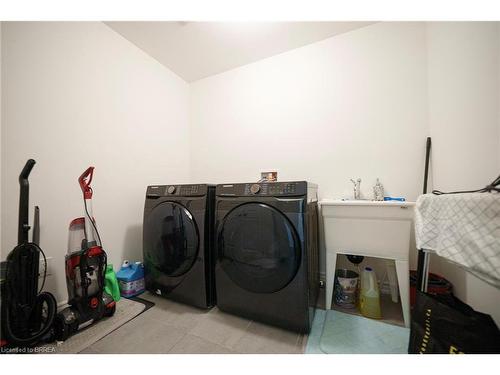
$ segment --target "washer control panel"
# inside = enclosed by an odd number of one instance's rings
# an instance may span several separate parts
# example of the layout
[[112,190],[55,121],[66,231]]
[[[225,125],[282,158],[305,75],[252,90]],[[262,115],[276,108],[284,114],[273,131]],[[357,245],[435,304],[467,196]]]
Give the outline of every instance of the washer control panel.
[[207,194],[207,184],[189,184],[187,185],[160,185],[148,186],[146,196],[152,198],[167,196],[202,196]]
[[256,194],[260,192],[261,188],[259,184],[252,184],[249,189],[251,194]]
[[283,196],[297,196],[307,194],[307,182],[303,181],[299,181],[297,182],[270,182],[256,183],[234,184],[223,184],[217,185],[216,191],[216,195],[223,196],[274,196],[278,197]]

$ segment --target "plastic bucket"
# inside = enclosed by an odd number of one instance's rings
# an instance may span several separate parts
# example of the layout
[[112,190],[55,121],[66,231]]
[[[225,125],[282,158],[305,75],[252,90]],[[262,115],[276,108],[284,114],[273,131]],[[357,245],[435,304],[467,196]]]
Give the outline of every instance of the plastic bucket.
[[356,308],[359,274],[351,270],[343,269],[338,269],[335,274],[334,297],[335,304],[342,307],[349,308]]

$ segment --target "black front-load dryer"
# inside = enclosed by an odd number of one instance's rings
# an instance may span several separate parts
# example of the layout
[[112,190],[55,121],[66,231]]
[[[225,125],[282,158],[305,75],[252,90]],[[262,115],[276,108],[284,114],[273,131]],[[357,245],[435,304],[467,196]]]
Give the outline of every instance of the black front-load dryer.
[[146,196],[143,227],[143,252],[145,271],[146,288],[150,291],[159,295],[202,308],[208,308],[215,305],[215,285],[214,274],[215,256],[213,247],[215,186],[204,184],[194,185],[162,185],[148,186]]
[[221,310],[255,320],[300,332],[309,332],[314,314],[319,289],[317,185],[303,182],[290,182],[229,184],[216,185],[216,237],[217,261],[215,270],[216,278],[217,305]]

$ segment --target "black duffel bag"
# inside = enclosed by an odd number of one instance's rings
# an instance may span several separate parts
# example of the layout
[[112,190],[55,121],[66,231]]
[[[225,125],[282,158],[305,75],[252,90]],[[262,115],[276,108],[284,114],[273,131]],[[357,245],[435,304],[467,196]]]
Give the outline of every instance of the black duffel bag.
[[491,316],[476,311],[452,295],[433,295],[417,291],[416,302],[412,312],[410,336],[408,354],[457,354],[461,353],[482,354],[500,353],[500,332]]

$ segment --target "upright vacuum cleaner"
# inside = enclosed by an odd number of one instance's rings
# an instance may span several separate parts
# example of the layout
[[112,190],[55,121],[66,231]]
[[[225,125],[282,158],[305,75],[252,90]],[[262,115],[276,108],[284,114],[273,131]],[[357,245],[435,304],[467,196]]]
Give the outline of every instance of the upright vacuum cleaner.
[[[20,191],[18,233],[18,245],[10,252],[2,266],[1,289],[1,347],[27,347],[32,346],[44,338],[50,338],[52,324],[56,315],[57,307],[56,301],[53,295],[47,292],[42,292],[46,277],[47,265],[45,254],[39,246],[39,210],[36,206],[33,231],[33,241],[29,242],[28,236],[30,228],[28,220],[29,192],[29,184],[28,177],[35,163],[34,159],[29,159],[25,165],[19,177]],[[40,253],[44,259],[45,265],[42,286],[38,289]]]
[[69,227],[69,235],[68,252],[65,258],[66,277],[68,293],[68,302],[70,306],[62,310],[57,316],[54,323],[56,340],[63,341],[77,331],[97,321],[105,316],[112,316],[117,308],[112,296],[104,291],[107,260],[106,252],[102,248],[101,240],[92,213],[92,198],[93,192],[90,185],[92,180],[94,167],[89,167],[78,179],[83,195],[84,201],[85,215],[72,221]]

